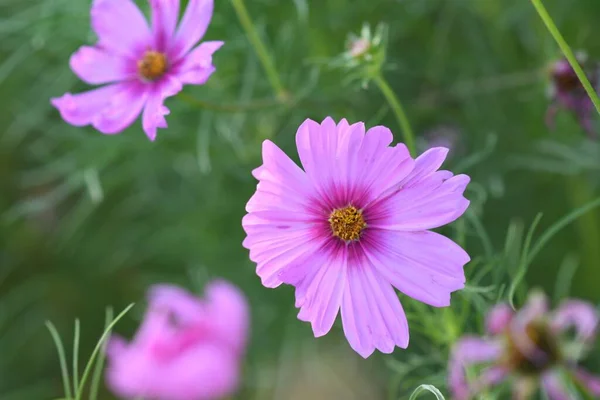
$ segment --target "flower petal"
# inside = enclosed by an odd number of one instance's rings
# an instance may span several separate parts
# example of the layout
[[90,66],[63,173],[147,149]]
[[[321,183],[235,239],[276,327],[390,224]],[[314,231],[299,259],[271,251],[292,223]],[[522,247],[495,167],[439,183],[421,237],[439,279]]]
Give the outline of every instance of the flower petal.
[[569,300],[562,303],[551,319],[551,327],[556,333],[560,333],[572,327],[576,330],[579,340],[586,341],[593,339],[595,337],[600,318],[597,311],[594,306],[586,302],[577,300]]
[[[472,365],[495,361],[502,355],[503,349],[501,342],[491,341],[476,337],[466,336],[458,341],[454,346],[450,359],[449,366],[448,385],[454,396],[457,400],[465,400],[470,398],[472,394],[473,388],[480,384],[476,382],[470,384],[467,382],[465,370]],[[496,376],[498,382],[502,380],[502,376]]]
[[573,397],[566,388],[561,376],[558,372],[554,371],[543,373],[541,380],[541,385],[549,400],[569,400],[573,399]]
[[296,135],[297,148],[304,169],[316,188],[320,196],[331,209],[353,202],[355,206],[361,208],[374,199],[386,190],[402,181],[413,168],[413,162],[405,146],[401,144],[395,147],[388,147],[393,138],[390,130],[383,127],[374,127],[365,133],[364,123],[350,125],[343,119],[338,125],[329,117],[319,124],[309,119],[300,126]]
[[[323,336],[329,332],[338,314],[346,284],[347,262],[347,250],[345,246],[320,250],[320,255],[307,261],[306,265],[311,265],[318,268],[318,272],[313,276],[308,278],[301,288],[302,293],[297,292],[296,297],[303,296],[301,308],[297,318],[311,323],[315,337]],[[285,282],[291,282],[285,271],[279,277]],[[304,271],[310,270],[305,264]],[[296,276],[291,281],[297,281]],[[288,272],[295,268],[291,267]]]
[[486,328],[487,332],[493,335],[496,335],[501,333],[507,329],[510,322],[514,316],[514,312],[511,307],[507,304],[498,304],[491,309],[487,315],[486,320]]
[[167,47],[170,40],[174,36],[179,16],[180,0],[150,0],[150,2],[152,13],[152,33],[154,40],[154,45],[156,50],[162,52],[166,52],[169,50]]
[[92,125],[101,132],[105,134],[114,134],[119,133],[132,124],[141,112],[146,101],[148,94],[144,84],[132,81],[127,83],[121,84],[122,88],[118,93],[111,98],[109,102],[92,121]]
[[155,140],[158,128],[167,128],[167,123],[164,117],[170,113],[170,110],[164,106],[164,102],[167,97],[173,96],[181,91],[182,87],[182,83],[176,78],[172,76],[165,76],[158,84],[154,85],[149,92],[147,101],[144,108],[142,119],[143,128],[146,134],[151,141]]
[[591,395],[600,397],[600,376],[594,375],[581,368],[577,368],[575,371],[575,375],[577,379],[581,382]]
[[136,77],[135,64],[129,59],[120,55],[110,53],[98,47],[83,46],[71,56],[70,63],[71,68],[80,79],[89,84],[102,84],[131,79]]
[[218,332],[218,338],[226,343],[238,354],[243,352],[247,340],[249,325],[249,307],[246,299],[243,293],[236,287],[225,281],[212,281],[206,288],[206,298],[209,304],[208,309],[211,320],[211,328]]
[[344,332],[352,348],[363,357],[367,358],[376,348],[383,353],[392,353],[395,346],[404,348],[408,346],[409,336],[408,325],[405,314],[398,298],[392,286],[379,276],[359,249],[354,249],[354,253],[350,255],[348,270],[348,283],[344,292],[341,310]]
[[449,306],[451,292],[464,288],[465,279],[463,267],[470,259],[468,255],[462,248],[446,237],[433,232],[367,231],[364,237],[364,244],[365,254],[381,275],[401,292],[421,302],[437,307]]
[[91,24],[99,39],[98,45],[112,52],[136,58],[137,59],[146,48],[152,44],[150,30],[143,14],[132,0],[94,0],[91,11]]
[[176,34],[175,47],[172,51],[172,56],[174,60],[178,60],[187,54],[190,49],[203,37],[213,16],[214,0],[189,0],[188,5],[182,19]]
[[203,42],[184,57],[182,61],[174,68],[173,73],[177,75],[178,79],[185,84],[193,84],[198,85],[205,84],[214,71],[216,70],[212,63],[212,57],[213,53],[223,46],[224,42],[220,41],[211,41],[207,42]]
[[65,93],[62,97],[51,99],[51,104],[58,109],[63,119],[68,123],[75,126],[83,126],[91,124],[96,116],[111,102],[112,98],[124,90],[124,84],[113,84],[78,94]]
[[375,228],[410,231],[417,231],[439,227],[454,221],[464,213],[470,201],[463,197],[463,193],[470,180],[469,176],[463,175],[452,176],[448,171],[438,171],[407,186],[401,186],[390,195],[369,206],[365,215],[369,225]]

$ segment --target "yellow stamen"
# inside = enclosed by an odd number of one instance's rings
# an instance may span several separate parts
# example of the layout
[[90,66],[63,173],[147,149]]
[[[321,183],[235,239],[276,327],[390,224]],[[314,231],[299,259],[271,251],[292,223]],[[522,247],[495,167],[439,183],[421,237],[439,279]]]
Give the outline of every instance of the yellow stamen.
[[367,225],[363,217],[362,211],[351,205],[343,208],[335,209],[330,215],[329,220],[333,235],[338,237],[343,240],[348,241],[355,241],[359,239],[363,230]]
[[168,67],[167,57],[162,53],[154,51],[147,51],[142,59],[143,60],[138,61],[138,72],[141,77],[147,80],[153,81],[158,79],[163,76],[166,71]]

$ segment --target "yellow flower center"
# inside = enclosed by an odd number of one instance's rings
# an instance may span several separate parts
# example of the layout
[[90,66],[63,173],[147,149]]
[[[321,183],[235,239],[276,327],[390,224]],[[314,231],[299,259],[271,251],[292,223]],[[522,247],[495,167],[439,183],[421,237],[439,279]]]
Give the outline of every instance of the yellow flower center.
[[166,71],[168,67],[167,57],[162,53],[150,50],[145,53],[143,58],[138,62],[138,72],[141,77],[147,80],[152,81],[156,80],[163,76]]
[[330,214],[329,220],[333,235],[338,237],[343,240],[348,241],[355,241],[359,239],[363,230],[367,225],[364,220],[362,213],[362,211],[353,206],[347,206],[347,207],[336,209]]

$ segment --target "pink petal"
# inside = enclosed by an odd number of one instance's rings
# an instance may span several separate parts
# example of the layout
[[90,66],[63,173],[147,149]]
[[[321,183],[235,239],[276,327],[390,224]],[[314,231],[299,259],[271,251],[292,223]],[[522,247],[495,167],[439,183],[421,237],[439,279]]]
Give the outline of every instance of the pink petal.
[[361,208],[389,188],[399,183],[413,169],[413,162],[405,146],[401,144],[395,147],[388,147],[393,138],[389,129],[382,127],[375,127],[365,133],[363,123],[349,125],[344,119],[337,125],[329,116],[320,124],[308,119],[299,127],[296,137],[296,143],[302,164],[318,193],[330,209],[346,205],[351,201]]
[[227,343],[233,350],[237,354],[241,354],[245,347],[247,339],[249,327],[249,306],[243,293],[236,287],[224,281],[220,280],[211,282],[205,289],[206,297],[209,304],[208,309],[210,316],[211,329],[217,332],[219,339]]
[[124,90],[124,84],[113,84],[78,94],[65,93],[62,97],[51,99],[51,104],[58,109],[63,119],[68,123],[75,126],[83,126],[91,124],[95,118],[111,101],[115,96]]
[[176,400],[183,400],[216,399],[231,395],[235,392],[239,381],[239,371],[237,358],[227,350],[214,345],[209,342],[191,349],[172,362],[159,364],[148,358],[146,352],[132,350],[122,357],[109,360],[106,376],[109,388],[118,395],[124,398],[150,398]]
[[129,56],[137,59],[145,49],[151,45],[151,34],[146,19],[142,13],[132,0],[94,0],[91,11],[91,23],[94,30],[99,38],[99,46],[119,54]]
[[427,304],[438,307],[449,306],[451,292],[462,289],[465,283],[463,267],[470,259],[468,255],[462,248],[446,237],[433,232],[368,231],[364,237],[365,247],[365,253],[382,277],[403,293],[415,299]]
[[148,293],[148,298],[149,310],[167,311],[173,315],[179,323],[188,324],[199,324],[207,318],[207,312],[204,305],[200,299],[187,291],[175,285],[161,284],[152,286]]
[[[465,336],[456,343],[451,354],[449,366],[448,385],[454,396],[458,400],[465,400],[471,398],[472,394],[473,388],[482,384],[476,382],[471,384],[467,383],[465,370],[471,366],[476,364],[495,361],[503,354],[503,348],[501,342],[490,341],[475,337]],[[489,376],[490,383],[496,383],[502,380],[504,376],[500,374],[497,376]]]
[[569,300],[562,303],[551,319],[551,327],[556,333],[560,333],[572,327],[575,328],[579,340],[586,341],[593,339],[595,337],[599,322],[599,316],[597,311],[593,305],[579,300]]
[[486,328],[488,332],[493,335],[499,334],[503,332],[508,328],[509,324],[513,317],[514,312],[510,306],[506,304],[498,304],[491,309],[486,318]]
[[182,87],[182,83],[177,79],[169,75],[165,77],[149,91],[148,98],[144,108],[142,119],[143,129],[150,140],[155,141],[158,128],[167,128],[167,123],[164,117],[170,113],[170,110],[164,106],[164,102],[167,97],[173,96],[181,91]]
[[344,292],[341,309],[344,332],[352,348],[363,357],[367,358],[376,349],[384,353],[392,353],[395,346],[407,348],[409,339],[408,324],[404,312],[396,294],[391,286],[374,271],[364,256],[359,254],[361,249],[354,249],[355,253],[351,256],[348,268],[348,282]]
[[[302,297],[300,311],[297,318],[311,323],[315,337],[323,336],[329,332],[338,314],[346,284],[347,262],[347,249],[343,246],[336,249],[330,248],[319,252],[327,253],[326,257],[320,254],[313,258],[308,259],[302,267],[302,271],[308,271],[311,264],[319,270],[315,275],[309,277],[296,294],[297,298]],[[285,282],[291,282],[285,271],[280,277]],[[292,281],[298,280],[294,275]]]
[[213,0],[189,0],[187,8],[177,31],[175,40],[176,44],[172,56],[174,60],[178,60],[188,53],[188,52],[195,44],[199,42],[204,35],[212,18],[214,4]]
[[513,344],[519,349],[520,353],[524,355],[532,362],[542,365],[546,364],[550,355],[545,353],[531,338],[527,333],[527,328],[533,322],[545,318],[548,311],[548,300],[543,293],[534,291],[530,294],[526,303],[514,316],[511,321],[510,328],[510,334]]
[[198,85],[205,84],[209,78],[216,69],[212,64],[212,57],[213,53],[223,46],[224,42],[218,41],[211,41],[207,42],[203,42],[184,57],[180,64],[175,67],[173,73],[177,75],[178,79],[185,84],[193,84]]
[[101,132],[105,134],[114,134],[119,133],[133,123],[140,114],[148,96],[148,92],[143,84],[134,81],[121,84],[122,90],[111,98],[110,102],[95,116],[92,125]]
[[439,169],[448,155],[449,149],[441,147],[436,147],[428,150],[419,156],[415,161],[414,169],[411,172],[402,183],[403,186],[411,186],[421,181],[429,176]]
[[554,371],[550,371],[543,374],[541,378],[541,385],[549,400],[570,400],[574,398],[569,392],[566,387],[561,376],[558,372]]
[[167,48],[169,42],[174,35],[179,16],[180,0],[150,0],[150,2],[152,13],[152,34],[154,38],[154,47],[157,51],[166,52],[170,49]]
[[463,175],[452,176],[446,171],[438,171],[408,186],[401,187],[391,195],[378,201],[369,207],[365,215],[370,227],[396,230],[415,231],[431,229],[445,225],[455,220],[463,214],[469,205],[469,201],[463,197],[463,193],[470,180],[469,176]]
[[600,397],[600,376],[594,375],[581,368],[577,368],[575,371],[575,375],[577,379],[581,382],[591,395]]
[[136,77],[135,63],[123,56],[110,53],[103,49],[97,47],[83,46],[71,56],[70,63],[71,68],[78,77],[87,83],[92,84],[102,84],[131,79]]

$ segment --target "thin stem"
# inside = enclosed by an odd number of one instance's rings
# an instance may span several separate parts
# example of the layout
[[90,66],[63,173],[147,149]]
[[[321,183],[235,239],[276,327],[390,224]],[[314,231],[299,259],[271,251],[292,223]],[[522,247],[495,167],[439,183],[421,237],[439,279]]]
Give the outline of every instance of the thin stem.
[[414,135],[407,116],[399,100],[381,73],[377,73],[373,79],[387,100],[403,132],[404,137],[404,141],[410,153],[414,156],[416,156],[416,152]]
[[600,99],[583,71],[570,47],[562,36],[554,22],[544,6],[541,0],[531,0],[537,12],[565,56],[581,82],[599,114],[600,114]]
[[196,98],[184,92],[182,92],[177,96],[187,103],[195,106],[199,108],[220,112],[234,113],[239,112],[244,112],[277,107],[284,105],[279,101],[270,99],[262,100],[257,100],[253,102],[245,104],[218,104],[199,99]]
[[243,0],[231,0],[241,24],[243,27],[249,40],[253,47],[267,75],[269,81],[279,100],[284,101],[289,97],[280,80],[279,76],[272,59],[266,47],[260,38],[256,30]]

